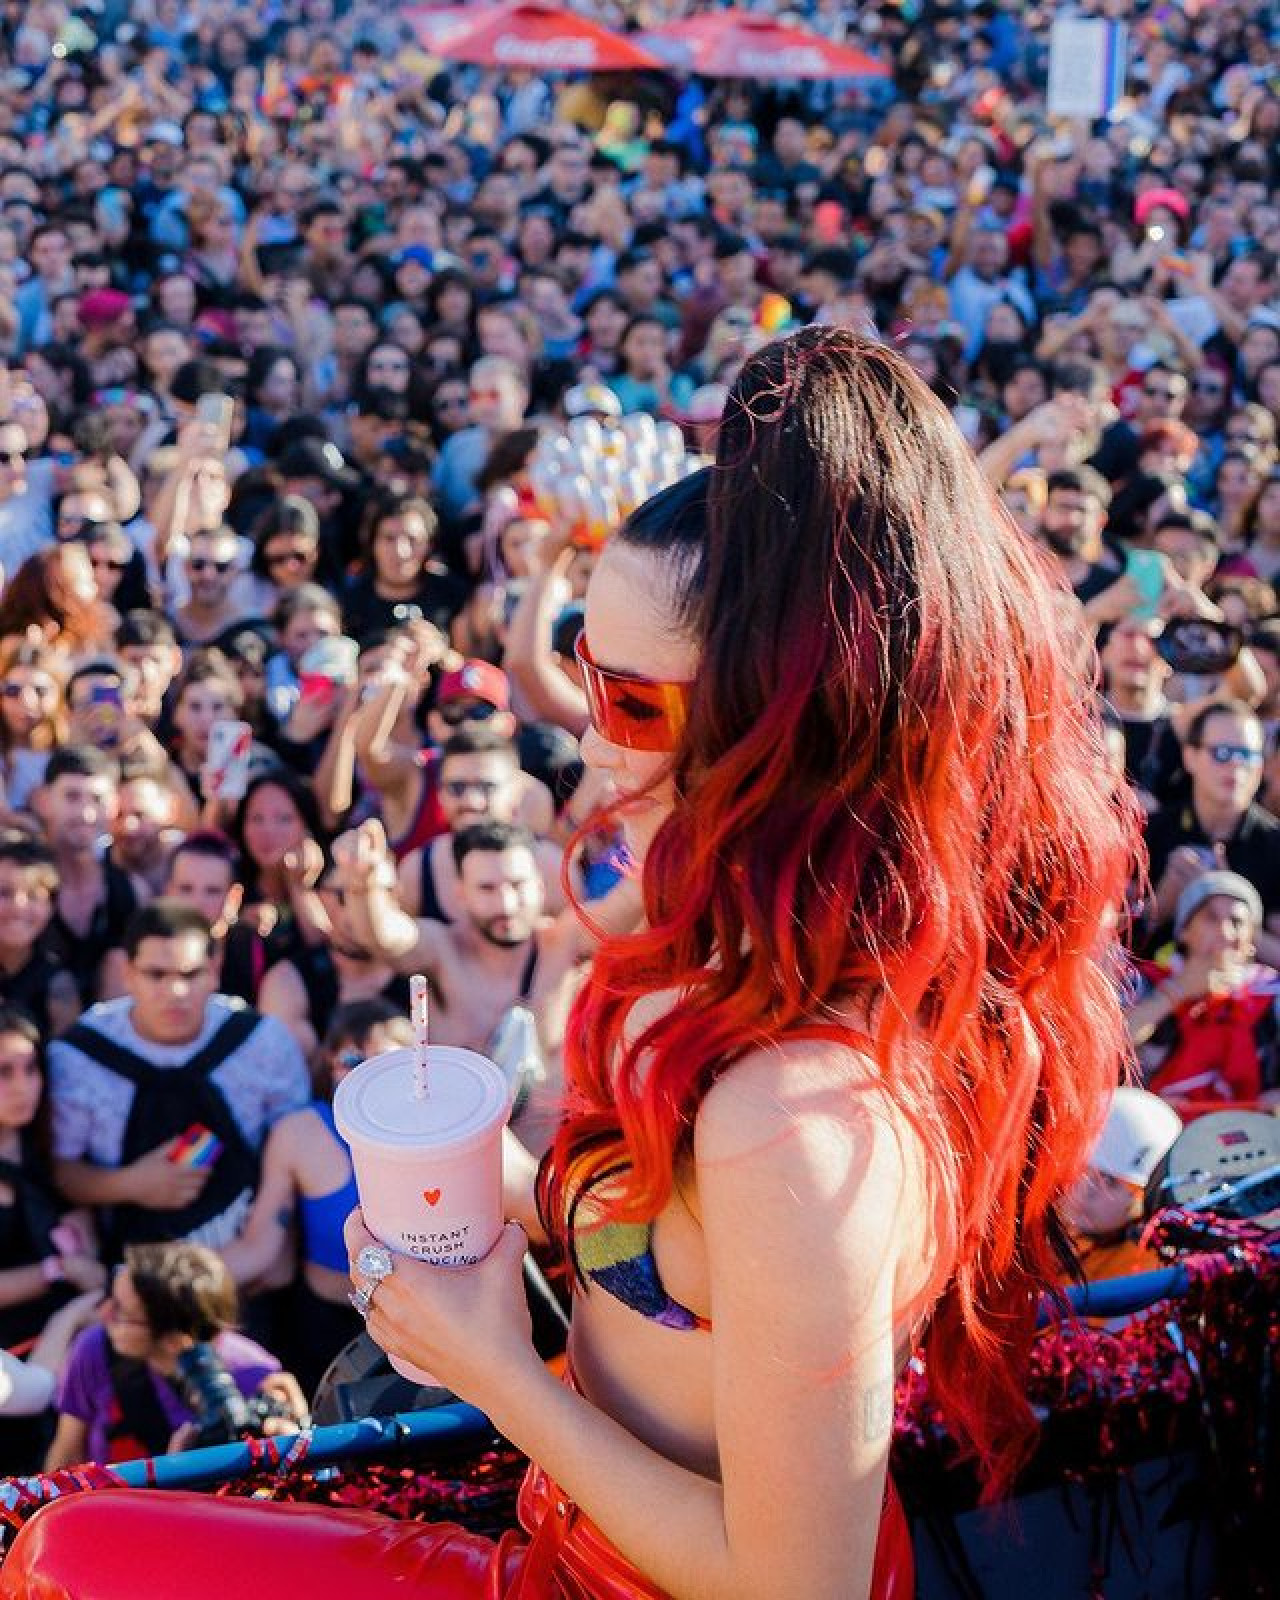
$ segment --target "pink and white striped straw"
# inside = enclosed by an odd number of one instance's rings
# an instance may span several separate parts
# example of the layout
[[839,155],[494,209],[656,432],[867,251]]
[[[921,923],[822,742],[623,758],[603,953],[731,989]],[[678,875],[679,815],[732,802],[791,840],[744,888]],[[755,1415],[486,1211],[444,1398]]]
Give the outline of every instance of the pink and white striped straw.
[[429,1094],[428,1076],[428,988],[426,976],[415,975],[410,978],[410,1018],[414,1035],[414,1099],[425,1099]]

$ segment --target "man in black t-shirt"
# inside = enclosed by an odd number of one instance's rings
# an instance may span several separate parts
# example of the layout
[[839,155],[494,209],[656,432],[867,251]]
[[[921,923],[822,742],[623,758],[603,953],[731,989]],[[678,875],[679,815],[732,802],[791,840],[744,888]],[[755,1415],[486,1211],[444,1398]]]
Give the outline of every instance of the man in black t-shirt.
[[1261,723],[1252,709],[1242,702],[1211,702],[1191,718],[1182,756],[1191,784],[1191,797],[1184,803],[1163,807],[1151,816],[1146,832],[1154,896],[1144,918],[1151,943],[1157,946],[1168,933],[1179,895],[1205,871],[1230,867],[1253,884],[1261,898],[1267,922],[1256,939],[1258,959],[1273,967],[1280,963],[1280,820],[1255,803],[1262,775],[1264,741]]

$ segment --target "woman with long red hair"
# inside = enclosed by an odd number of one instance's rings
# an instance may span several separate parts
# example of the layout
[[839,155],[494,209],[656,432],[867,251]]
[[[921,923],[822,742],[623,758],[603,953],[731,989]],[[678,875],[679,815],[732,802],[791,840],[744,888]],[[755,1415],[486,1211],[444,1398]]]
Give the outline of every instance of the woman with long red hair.
[[[566,1242],[576,1272],[567,1384],[549,1375],[532,1348],[519,1273],[525,1233],[513,1224],[478,1268],[447,1272],[401,1258],[371,1294],[367,1326],[384,1350],[432,1370],[535,1461],[521,1499],[524,1535],[491,1545],[459,1530],[387,1530],[359,1573],[362,1596],[393,1570],[431,1596],[821,1600],[911,1593],[910,1543],[886,1477],[895,1377],[922,1341],[935,1393],[993,1495],[1010,1482],[1034,1435],[1021,1380],[1040,1294],[1059,1278],[1059,1197],[1083,1168],[1124,1056],[1124,1026],[1108,974],[1109,940],[1138,835],[1133,810],[1113,797],[1088,685],[1077,676],[1039,558],[997,504],[945,409],[897,354],[842,330],[809,328],[749,359],[729,399],[714,467],[643,506],[603,552],[589,587],[580,657],[592,715],[583,758],[612,775],[632,851],[643,864],[644,928],[602,942],[570,1030],[571,1104],[538,1188],[545,1230]],[[239,1537],[263,1593],[277,1576],[305,1594],[337,1593],[344,1542],[331,1512],[312,1552],[279,1511],[219,1503],[200,1513],[213,1538]],[[51,1533],[91,1504],[55,1503],[17,1543],[0,1592],[71,1592]],[[377,898],[386,853],[367,834],[345,854],[348,893]],[[142,1545],[115,1495],[98,1520],[136,1556]],[[351,1255],[372,1241],[355,1216],[347,1226]]]

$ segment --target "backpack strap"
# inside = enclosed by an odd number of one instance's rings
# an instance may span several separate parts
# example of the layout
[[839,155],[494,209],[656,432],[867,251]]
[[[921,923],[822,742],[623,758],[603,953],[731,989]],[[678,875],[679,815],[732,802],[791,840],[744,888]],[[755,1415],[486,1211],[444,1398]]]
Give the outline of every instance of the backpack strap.
[[108,1038],[82,1021],[75,1023],[61,1038],[61,1042],[71,1045],[89,1058],[137,1086],[157,1075],[161,1075],[169,1082],[174,1071],[206,1078],[232,1055],[252,1034],[261,1020],[259,1014],[247,1008],[239,1008],[226,1017],[205,1045],[186,1062],[177,1067],[159,1068],[134,1051]]

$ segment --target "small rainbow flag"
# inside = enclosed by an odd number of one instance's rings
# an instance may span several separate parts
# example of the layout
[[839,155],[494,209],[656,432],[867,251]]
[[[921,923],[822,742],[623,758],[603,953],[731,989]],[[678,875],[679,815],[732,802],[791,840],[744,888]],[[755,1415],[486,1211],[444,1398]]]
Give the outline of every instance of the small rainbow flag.
[[168,1157],[173,1163],[191,1167],[206,1167],[212,1165],[223,1149],[222,1143],[211,1130],[200,1125],[193,1125],[184,1132]]
[[756,322],[761,329],[769,333],[777,333],[793,320],[793,312],[789,300],[775,292],[767,292],[762,298],[757,309]]

